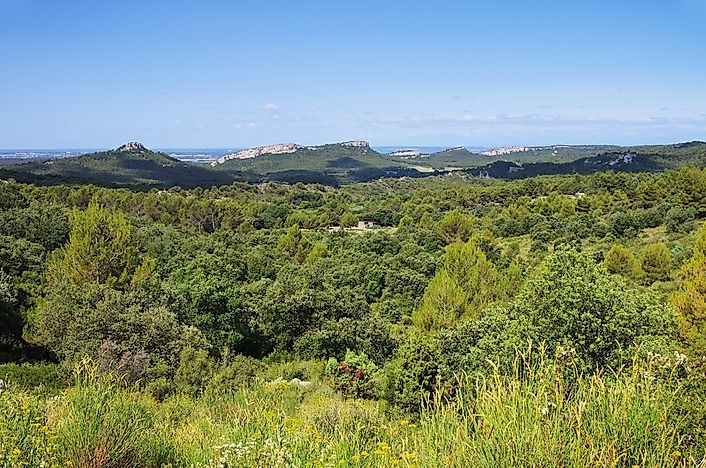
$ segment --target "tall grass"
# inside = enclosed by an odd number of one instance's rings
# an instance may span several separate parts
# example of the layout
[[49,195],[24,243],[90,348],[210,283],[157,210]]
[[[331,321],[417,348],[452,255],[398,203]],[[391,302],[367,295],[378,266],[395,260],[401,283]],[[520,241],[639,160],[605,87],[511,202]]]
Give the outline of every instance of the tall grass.
[[[461,376],[452,400],[433,399],[414,417],[399,414],[381,402],[345,400],[319,384],[304,390],[290,385],[264,383],[227,394],[206,394],[199,398],[178,395],[159,403],[136,390],[126,389],[116,381],[94,378],[88,366],[79,372],[74,386],[55,397],[41,401],[24,391],[0,394],[0,434],[14,433],[14,438],[0,436],[3,454],[13,454],[12,444],[22,443],[12,460],[0,458],[0,466],[33,466],[28,455],[35,423],[46,428],[47,437],[34,440],[52,453],[46,459],[58,466],[91,467],[212,467],[353,466],[488,467],[511,466],[544,467],[662,467],[695,466],[703,454],[690,453],[672,407],[681,396],[679,386],[658,378],[647,365],[612,374],[579,376],[546,362],[531,364],[518,359],[516,375],[504,376],[496,372],[483,379],[471,379]],[[32,409],[23,416],[22,405]]]

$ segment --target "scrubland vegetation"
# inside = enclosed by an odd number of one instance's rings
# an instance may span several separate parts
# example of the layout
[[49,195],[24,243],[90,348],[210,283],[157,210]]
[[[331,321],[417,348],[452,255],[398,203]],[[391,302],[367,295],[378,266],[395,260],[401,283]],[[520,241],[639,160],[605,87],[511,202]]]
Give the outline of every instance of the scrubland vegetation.
[[[513,182],[466,180],[452,176],[419,180],[386,180],[334,189],[318,185],[236,184],[219,188],[141,192],[84,185],[43,187],[7,182],[0,184],[0,372],[0,466],[151,467],[176,466],[625,466],[629,467],[704,466],[706,446],[706,171],[682,169],[661,173],[542,177]],[[327,231],[328,226],[351,225],[362,219],[378,226],[361,232]]]

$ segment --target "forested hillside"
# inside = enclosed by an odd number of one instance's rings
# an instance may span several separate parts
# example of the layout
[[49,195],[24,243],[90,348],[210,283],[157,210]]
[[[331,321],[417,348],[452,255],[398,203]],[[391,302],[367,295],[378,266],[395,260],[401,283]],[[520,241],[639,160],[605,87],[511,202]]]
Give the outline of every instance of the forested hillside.
[[108,187],[127,187],[138,190],[178,187],[187,188],[209,188],[239,182],[257,183],[274,182],[324,184],[333,187],[383,179],[424,178],[459,172],[475,178],[520,179],[544,175],[591,174],[597,172],[652,172],[685,167],[706,167],[706,143],[695,141],[670,145],[627,147],[588,145],[574,146],[566,145],[532,148],[519,152],[494,156],[472,153],[464,148],[455,148],[415,158],[401,158],[380,153],[369,147],[367,142],[349,142],[311,146],[288,144],[255,148],[224,156],[207,165],[192,164],[177,160],[163,153],[149,150],[139,143],[130,143],[114,150],[85,154],[78,156],[0,166],[0,179],[45,185],[66,184],[92,184]]
[[0,466],[214,466],[694,466],[706,457],[706,169],[683,168],[664,172],[603,172],[587,175],[533,177],[515,181],[470,179],[463,175],[416,179],[387,179],[344,186],[233,183],[209,188],[138,191],[89,185],[30,185],[7,180],[0,183],[0,383]]

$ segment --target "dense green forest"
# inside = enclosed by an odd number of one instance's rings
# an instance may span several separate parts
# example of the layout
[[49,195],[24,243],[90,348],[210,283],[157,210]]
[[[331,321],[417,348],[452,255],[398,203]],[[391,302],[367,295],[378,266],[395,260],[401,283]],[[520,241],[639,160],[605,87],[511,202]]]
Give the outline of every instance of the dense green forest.
[[[661,172],[603,172],[587,175],[540,176],[513,181],[473,179],[461,174],[419,179],[386,179],[340,187],[313,184],[237,183],[212,188],[135,190],[84,185],[34,185],[5,180],[0,187],[0,466],[656,466],[702,466],[706,452],[706,169],[682,168]],[[374,223],[370,228],[353,229],[360,220]]]

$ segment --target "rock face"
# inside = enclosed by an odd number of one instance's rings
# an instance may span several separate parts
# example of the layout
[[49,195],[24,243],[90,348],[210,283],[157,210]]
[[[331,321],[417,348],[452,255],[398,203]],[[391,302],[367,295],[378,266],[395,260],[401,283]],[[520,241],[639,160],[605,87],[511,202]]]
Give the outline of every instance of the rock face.
[[352,140],[354,141],[350,141],[339,143],[343,146],[348,147],[359,147],[368,148],[370,144],[366,141],[358,140]]
[[508,155],[516,153],[529,151],[529,148],[525,147],[515,146],[505,147],[490,150],[482,152],[481,154],[487,156],[499,156]]
[[[237,159],[249,159],[268,154],[288,154],[293,153],[301,149],[316,150],[331,146],[331,145],[304,146],[293,143],[278,144],[256,147],[224,155],[211,163],[210,166],[216,166],[224,163],[230,160]],[[366,141],[355,140],[334,144],[344,147],[354,147],[368,149],[370,144]]]
[[134,153],[140,153],[149,151],[142,143],[138,142],[129,142],[124,144],[116,149],[115,151],[119,152]]
[[248,159],[265,154],[282,154],[293,153],[303,147],[293,143],[287,143],[285,144],[280,144],[270,145],[252,148],[232,153],[227,154],[219,158],[215,161],[211,163],[211,166],[215,166],[226,162],[233,159]]
[[407,150],[402,150],[396,151],[389,153],[389,156],[407,158],[416,158],[421,156],[421,152],[415,149],[405,149]]

